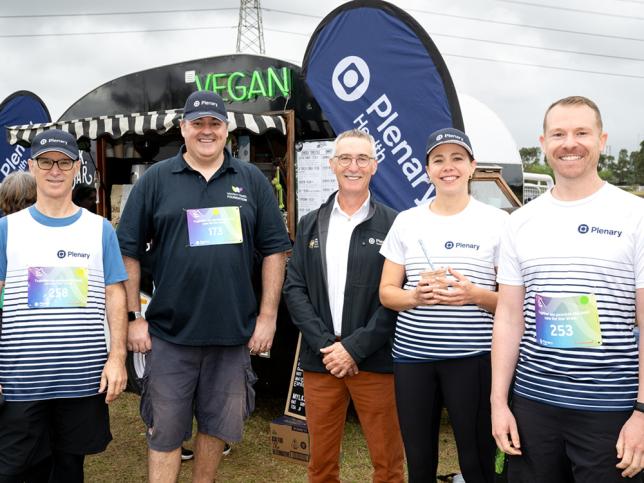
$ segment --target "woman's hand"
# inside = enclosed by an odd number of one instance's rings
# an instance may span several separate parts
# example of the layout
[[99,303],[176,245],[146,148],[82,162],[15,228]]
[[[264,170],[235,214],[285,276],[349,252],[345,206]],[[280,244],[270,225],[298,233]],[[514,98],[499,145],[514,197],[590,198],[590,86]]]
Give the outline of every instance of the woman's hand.
[[446,271],[443,267],[437,270],[422,272],[416,288],[414,290],[414,294],[416,302],[416,306],[424,306],[435,305],[441,302],[436,297],[435,290],[442,288],[447,288],[449,282],[445,279]]
[[448,305],[462,305],[475,304],[480,288],[475,285],[462,274],[450,267],[447,272],[453,276],[455,280],[448,280],[444,277],[439,281],[441,285],[433,290],[433,295],[437,303]]

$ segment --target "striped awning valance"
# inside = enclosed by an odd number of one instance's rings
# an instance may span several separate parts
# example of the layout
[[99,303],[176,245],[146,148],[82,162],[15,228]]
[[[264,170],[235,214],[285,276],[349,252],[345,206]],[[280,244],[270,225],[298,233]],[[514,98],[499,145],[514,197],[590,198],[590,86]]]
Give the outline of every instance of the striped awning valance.
[[[115,139],[119,138],[127,134],[143,134],[147,132],[155,132],[162,134],[174,127],[178,127],[182,117],[183,109],[173,109],[175,110],[154,111],[143,114],[135,113],[124,115],[102,116],[77,120],[61,121],[53,123],[33,124],[6,127],[7,133],[7,141],[11,144],[15,144],[20,141],[30,143],[35,135],[45,130],[56,128],[71,133],[78,139],[84,137],[95,140],[103,135],[108,135]],[[286,135],[286,125],[283,117],[276,115],[263,115],[233,112],[228,112],[229,132],[239,129],[246,129],[256,134],[261,134],[270,129],[276,129],[283,134]]]

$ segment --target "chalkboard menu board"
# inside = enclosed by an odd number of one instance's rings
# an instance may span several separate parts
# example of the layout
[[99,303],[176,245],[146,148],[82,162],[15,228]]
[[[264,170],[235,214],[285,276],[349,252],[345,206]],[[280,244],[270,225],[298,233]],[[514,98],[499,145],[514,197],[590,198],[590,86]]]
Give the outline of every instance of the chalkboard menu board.
[[300,360],[299,356],[300,352],[302,334],[300,334],[298,340],[297,348],[295,354],[289,389],[284,413],[289,416],[304,420],[306,419],[305,410],[304,387],[303,371],[300,365]]

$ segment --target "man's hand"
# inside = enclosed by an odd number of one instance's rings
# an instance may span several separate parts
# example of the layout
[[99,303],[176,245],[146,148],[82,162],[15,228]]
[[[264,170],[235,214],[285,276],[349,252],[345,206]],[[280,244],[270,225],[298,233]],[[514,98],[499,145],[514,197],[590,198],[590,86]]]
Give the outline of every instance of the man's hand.
[[128,327],[127,348],[130,351],[143,353],[147,353],[152,349],[151,340],[148,329],[148,323],[146,319],[142,318],[139,318],[129,323]]
[[102,372],[100,382],[99,393],[104,393],[107,388],[106,403],[110,404],[113,401],[125,390],[127,382],[127,373],[124,362],[114,357],[109,357]]
[[497,445],[500,450],[509,455],[521,455],[519,435],[516,421],[507,404],[498,405],[492,404],[491,419],[492,417],[492,433]]
[[335,342],[335,343],[327,347],[320,349],[320,351],[323,355],[322,361],[325,365],[326,369],[333,375],[339,378],[356,375],[359,371],[356,363],[340,342]]
[[626,422],[621,430],[616,444],[617,456],[621,461],[617,464],[617,468],[624,470],[621,474],[624,477],[633,477],[641,471],[644,465],[644,413],[638,411],[634,411],[630,418]]
[[257,354],[266,352],[271,349],[274,335],[276,330],[276,321],[277,317],[276,315],[272,316],[264,315],[261,312],[256,319],[256,325],[253,333],[247,345],[251,352]]

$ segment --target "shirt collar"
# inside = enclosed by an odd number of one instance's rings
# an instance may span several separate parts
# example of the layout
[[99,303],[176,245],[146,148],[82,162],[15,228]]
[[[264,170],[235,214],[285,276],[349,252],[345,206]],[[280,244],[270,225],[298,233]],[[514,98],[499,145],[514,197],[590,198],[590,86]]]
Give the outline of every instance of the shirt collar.
[[[196,171],[188,165],[183,155],[186,151],[185,145],[182,145],[178,153],[174,159],[172,172],[173,174],[185,171],[192,172]],[[218,177],[223,173],[229,171],[236,173],[237,171],[233,165],[232,160],[232,156],[226,147],[224,149],[224,160],[220,168],[215,175],[214,178]]]
[[350,216],[345,213],[340,207],[338,202],[338,198],[339,192],[335,196],[332,210],[332,214],[339,214],[347,218],[353,218],[357,216],[365,216],[368,214],[369,210],[371,194],[369,190],[367,198],[358,210]]

